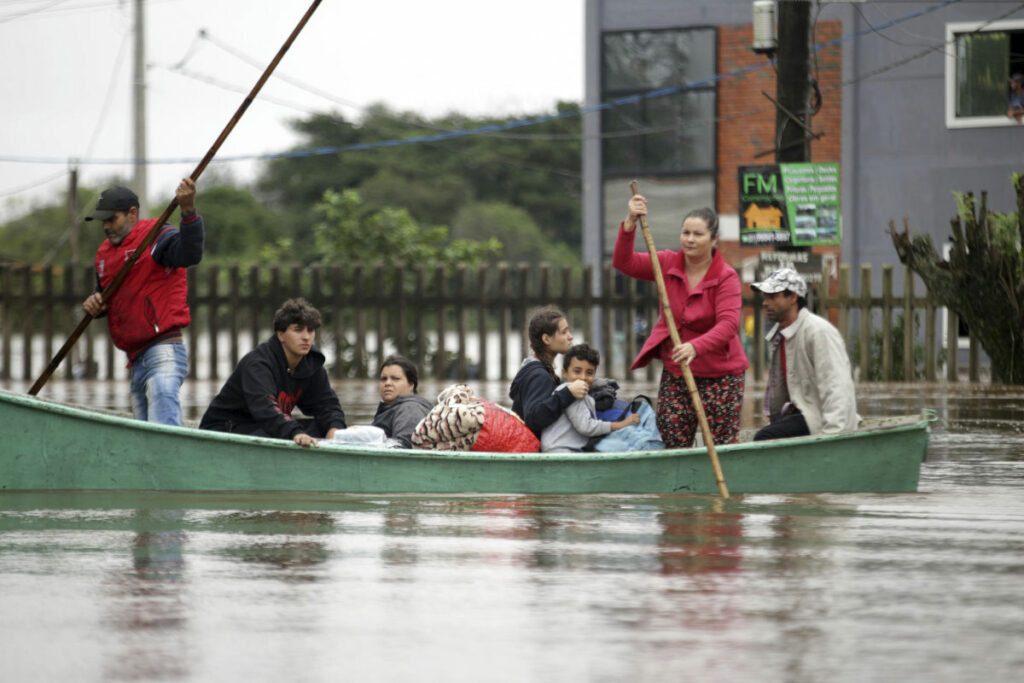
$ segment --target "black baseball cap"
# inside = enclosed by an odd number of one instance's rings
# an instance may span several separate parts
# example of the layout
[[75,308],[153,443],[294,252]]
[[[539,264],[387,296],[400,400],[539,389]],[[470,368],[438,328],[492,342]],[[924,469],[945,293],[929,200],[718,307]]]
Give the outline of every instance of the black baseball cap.
[[110,219],[118,211],[127,212],[133,207],[139,208],[140,204],[136,194],[128,188],[121,186],[116,186],[105,190],[101,193],[93,213],[85,218],[86,221],[94,220],[105,221]]

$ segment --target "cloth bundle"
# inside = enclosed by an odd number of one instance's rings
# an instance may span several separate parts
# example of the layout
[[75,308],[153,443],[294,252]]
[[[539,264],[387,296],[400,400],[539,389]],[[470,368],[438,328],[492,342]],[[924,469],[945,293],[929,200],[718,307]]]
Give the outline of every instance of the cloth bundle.
[[411,437],[413,447],[419,449],[440,450],[511,452],[535,452],[539,450],[539,440],[514,412],[485,399],[475,396],[467,385],[457,384],[444,389],[438,396],[438,403],[417,425]]

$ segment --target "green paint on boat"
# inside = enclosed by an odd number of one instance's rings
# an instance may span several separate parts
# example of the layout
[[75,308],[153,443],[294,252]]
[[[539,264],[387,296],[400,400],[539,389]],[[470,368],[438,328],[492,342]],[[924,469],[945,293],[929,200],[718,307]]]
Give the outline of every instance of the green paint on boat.
[[[357,493],[718,493],[707,454],[703,448],[617,453],[576,453],[570,454],[445,452],[324,445],[308,450],[286,441],[151,424],[120,416],[0,391],[0,490],[219,491],[291,491]],[[857,432],[716,447],[730,492],[736,493],[895,492],[917,491],[921,463],[926,455],[932,414],[875,420]]]

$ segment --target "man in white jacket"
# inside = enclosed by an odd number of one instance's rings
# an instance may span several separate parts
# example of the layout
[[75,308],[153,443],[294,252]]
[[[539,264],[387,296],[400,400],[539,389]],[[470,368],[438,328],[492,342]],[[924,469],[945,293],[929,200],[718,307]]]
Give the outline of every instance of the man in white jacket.
[[750,286],[763,294],[763,309],[766,317],[775,324],[766,336],[772,350],[764,406],[764,412],[771,422],[756,433],[754,440],[764,440],[823,433],[833,433],[855,430],[859,423],[851,368],[843,339],[832,323],[806,309],[807,283],[794,269],[784,268],[771,273],[763,282],[754,283]]

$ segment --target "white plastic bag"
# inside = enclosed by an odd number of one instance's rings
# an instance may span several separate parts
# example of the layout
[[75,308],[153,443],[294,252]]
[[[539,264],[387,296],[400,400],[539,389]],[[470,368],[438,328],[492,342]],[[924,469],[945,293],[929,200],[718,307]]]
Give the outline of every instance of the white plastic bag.
[[377,447],[384,448],[393,447],[399,443],[387,437],[383,429],[375,426],[359,425],[337,430],[329,443],[343,445],[356,445]]

